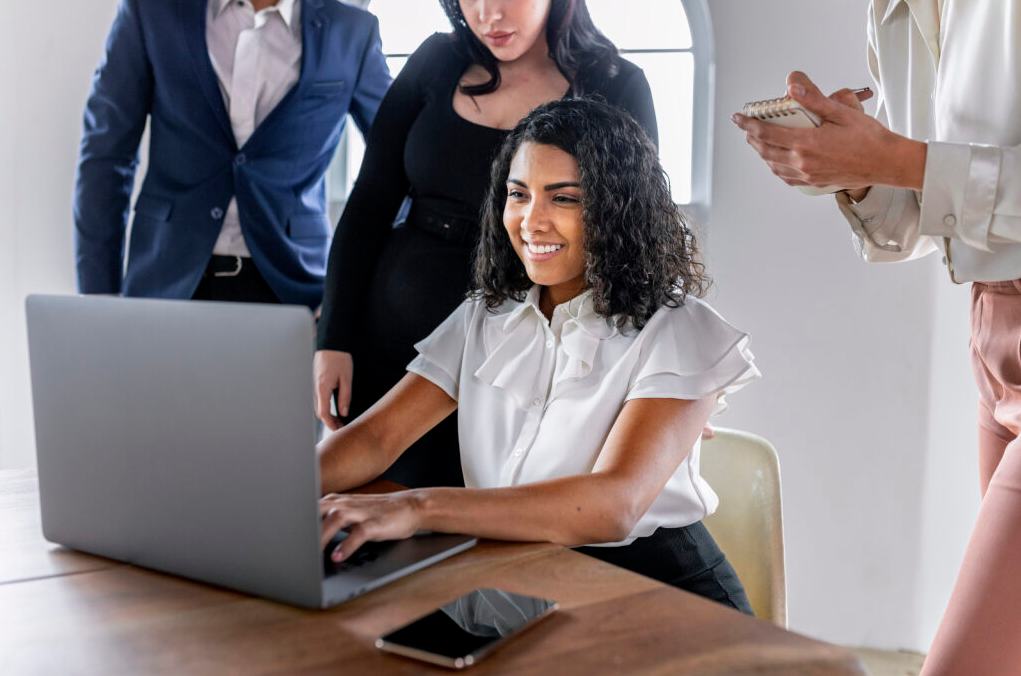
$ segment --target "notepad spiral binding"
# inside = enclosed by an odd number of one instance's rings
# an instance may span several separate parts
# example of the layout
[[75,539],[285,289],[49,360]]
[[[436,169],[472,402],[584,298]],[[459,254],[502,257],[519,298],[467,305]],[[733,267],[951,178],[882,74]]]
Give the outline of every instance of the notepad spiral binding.
[[781,117],[786,117],[797,113],[792,108],[798,106],[796,102],[788,96],[778,98],[751,102],[746,104],[743,108],[742,113],[746,116],[761,119],[771,119]]

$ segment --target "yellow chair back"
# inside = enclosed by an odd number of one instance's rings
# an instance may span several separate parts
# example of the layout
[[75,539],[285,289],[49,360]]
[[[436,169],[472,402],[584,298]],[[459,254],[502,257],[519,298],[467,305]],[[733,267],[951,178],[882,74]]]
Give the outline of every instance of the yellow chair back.
[[764,438],[742,431],[718,428],[713,438],[702,442],[700,457],[700,473],[721,499],[718,510],[703,522],[729,560],[743,583],[755,615],[785,628],[787,624],[786,586],[779,463],[775,448]]

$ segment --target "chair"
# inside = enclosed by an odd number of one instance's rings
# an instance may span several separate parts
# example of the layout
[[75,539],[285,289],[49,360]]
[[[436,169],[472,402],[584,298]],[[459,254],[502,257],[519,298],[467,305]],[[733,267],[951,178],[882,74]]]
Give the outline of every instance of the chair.
[[744,586],[755,615],[787,628],[787,612],[785,569],[779,464],[775,448],[764,438],[742,431],[717,428],[714,438],[702,441],[700,457],[700,473],[721,499],[719,508],[703,522],[728,558]]

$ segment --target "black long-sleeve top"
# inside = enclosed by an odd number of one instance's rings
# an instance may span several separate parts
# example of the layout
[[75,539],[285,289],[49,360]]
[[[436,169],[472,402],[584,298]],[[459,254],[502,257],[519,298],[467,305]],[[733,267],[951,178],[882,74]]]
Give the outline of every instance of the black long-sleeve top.
[[[472,123],[456,114],[451,104],[460,79],[470,64],[459,52],[451,34],[434,34],[416,50],[391,86],[378,111],[358,178],[338,225],[330,253],[318,337],[318,348],[353,352],[366,315],[389,317],[396,331],[408,345],[426,336],[457,305],[467,288],[440,288],[446,286],[463,287],[470,261],[470,247],[435,241],[436,246],[447,246],[446,255],[394,256],[387,244],[395,231],[391,226],[406,195],[410,195],[416,205],[438,215],[477,220],[488,183],[491,161],[508,132]],[[631,113],[655,142],[659,142],[651,90],[642,70],[621,58],[619,72],[611,78],[579,73],[586,95],[597,95]],[[388,313],[365,311],[377,294],[402,295],[404,306]],[[386,335],[379,326],[369,333]],[[450,275],[450,266],[465,268]]]

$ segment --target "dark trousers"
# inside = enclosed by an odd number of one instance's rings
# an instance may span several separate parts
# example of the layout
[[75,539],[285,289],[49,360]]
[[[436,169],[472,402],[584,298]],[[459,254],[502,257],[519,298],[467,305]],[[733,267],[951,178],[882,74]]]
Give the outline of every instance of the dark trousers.
[[193,300],[268,303],[281,303],[278,298],[258,271],[251,258],[213,255],[193,296]]
[[577,551],[681,589],[723,604],[750,615],[753,613],[744,589],[734,570],[708,531],[700,521],[678,529],[659,528],[650,536],[637,539],[629,545],[618,547],[577,547]]

